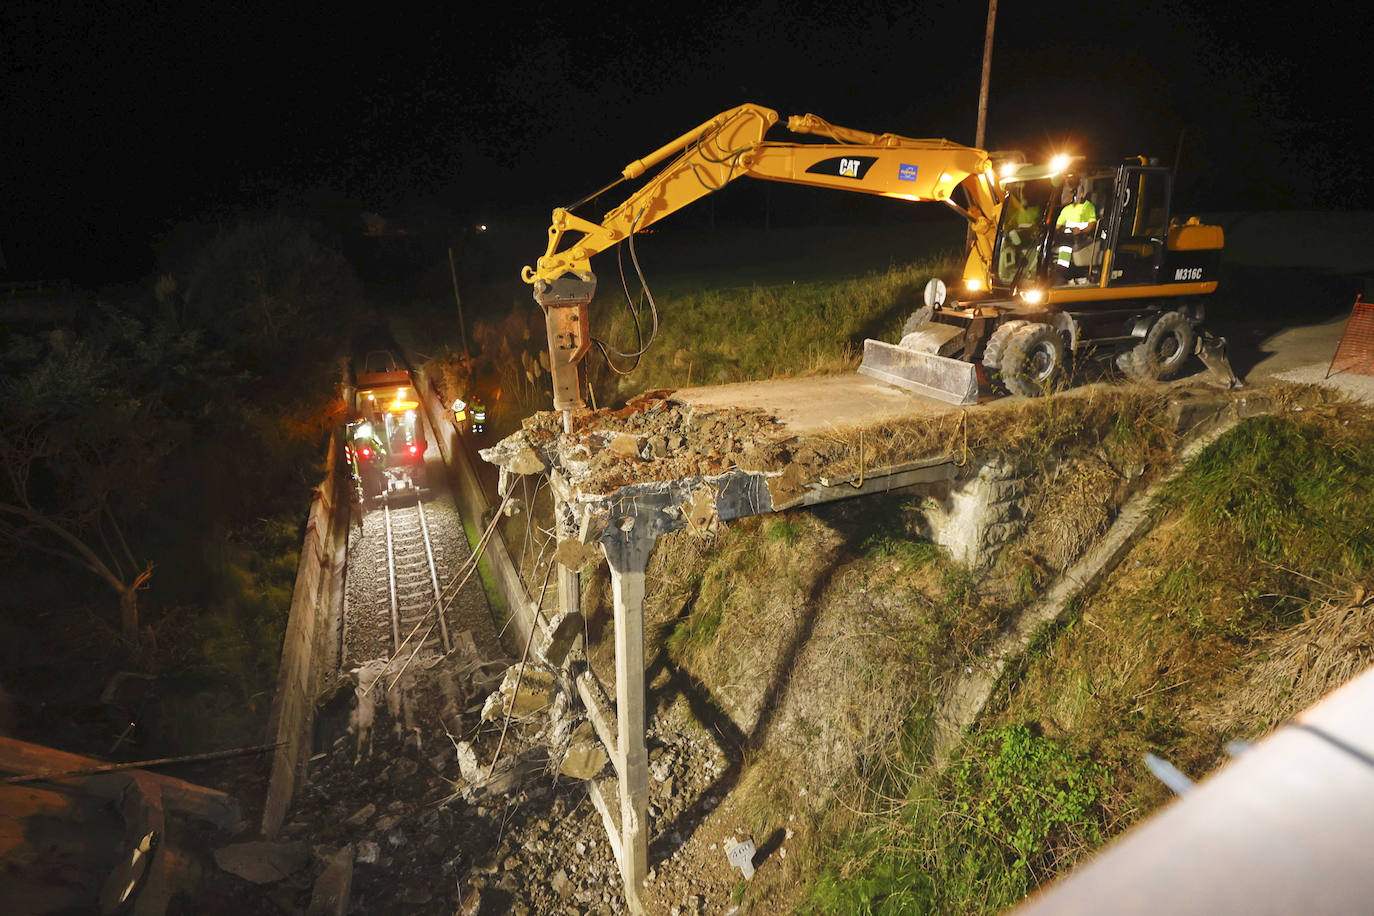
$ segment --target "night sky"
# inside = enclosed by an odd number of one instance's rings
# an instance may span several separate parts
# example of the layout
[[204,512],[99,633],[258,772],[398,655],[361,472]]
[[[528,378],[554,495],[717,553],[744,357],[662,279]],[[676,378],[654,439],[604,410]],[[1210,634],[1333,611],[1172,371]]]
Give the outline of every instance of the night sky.
[[[0,61],[5,172],[0,187],[0,247],[9,263],[0,278],[132,279],[154,269],[152,242],[178,222],[312,200],[388,213],[443,212],[459,223],[567,204],[613,179],[621,166],[720,111],[749,100],[788,114],[812,112],[844,126],[973,143],[986,7],[985,3],[768,2],[754,4],[473,4],[330,7],[11,3],[0,6]],[[1370,13],[1364,4],[1270,6],[1179,1],[1148,4],[1003,2],[998,12],[987,145],[1039,154],[1064,144],[1101,162],[1140,152],[1172,163],[1183,135],[1179,195],[1192,209],[1374,209],[1368,105]]]

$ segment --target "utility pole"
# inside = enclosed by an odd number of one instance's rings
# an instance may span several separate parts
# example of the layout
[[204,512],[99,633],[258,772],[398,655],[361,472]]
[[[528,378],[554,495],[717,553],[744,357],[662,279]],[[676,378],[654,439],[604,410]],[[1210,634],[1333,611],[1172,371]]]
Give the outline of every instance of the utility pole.
[[470,360],[470,354],[466,337],[464,316],[456,273],[456,268],[453,250],[450,246],[448,252],[450,264],[453,289],[458,312],[463,353],[465,358]]
[[990,66],[997,4],[997,0],[989,0],[989,5],[986,30],[976,133],[975,147],[980,149],[985,148],[985,134],[990,75]]

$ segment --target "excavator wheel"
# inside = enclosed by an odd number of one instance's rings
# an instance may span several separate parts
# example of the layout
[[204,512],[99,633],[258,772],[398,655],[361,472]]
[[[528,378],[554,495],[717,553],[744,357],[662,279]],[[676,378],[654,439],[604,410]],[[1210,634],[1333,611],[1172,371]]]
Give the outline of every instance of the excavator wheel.
[[1194,350],[1196,334],[1192,325],[1182,312],[1170,311],[1161,315],[1150,328],[1143,341],[1130,350],[1122,353],[1117,359],[1118,366],[1127,376],[1141,381],[1168,380],[1177,376]]
[[1041,396],[1059,386],[1065,378],[1066,347],[1060,332],[1051,325],[1040,323],[1028,323],[1013,331],[1001,356],[1000,376],[1003,384],[1013,393],[1029,397]]
[[1017,319],[1005,322],[994,330],[984,348],[982,363],[994,387],[1004,393],[1008,390],[1001,380],[1000,370],[1006,347],[1016,330],[1029,325],[1030,321]]

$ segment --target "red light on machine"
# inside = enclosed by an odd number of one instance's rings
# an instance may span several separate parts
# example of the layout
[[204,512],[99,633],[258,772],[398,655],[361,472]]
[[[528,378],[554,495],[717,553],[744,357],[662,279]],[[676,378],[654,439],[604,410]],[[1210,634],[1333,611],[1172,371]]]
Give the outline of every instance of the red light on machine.
[[369,459],[372,454],[371,449],[365,447],[361,448],[359,454],[364,459]]
[[413,455],[418,453],[418,447],[413,444],[409,446],[409,452]]

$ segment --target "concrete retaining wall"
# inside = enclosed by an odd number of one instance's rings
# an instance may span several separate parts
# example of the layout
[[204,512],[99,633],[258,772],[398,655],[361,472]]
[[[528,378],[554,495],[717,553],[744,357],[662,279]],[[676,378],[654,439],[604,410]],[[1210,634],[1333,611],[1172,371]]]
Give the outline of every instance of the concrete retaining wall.
[[341,609],[346,558],[349,503],[347,479],[337,465],[339,446],[337,433],[331,437],[325,479],[316,490],[309,514],[282,652],[274,702],[267,732],[267,742],[280,744],[274,753],[262,824],[262,835],[272,837],[280,830],[294,794],[304,777],[309,758],[315,699],[323,666],[334,661],[324,649],[330,634],[329,622],[337,619]]

